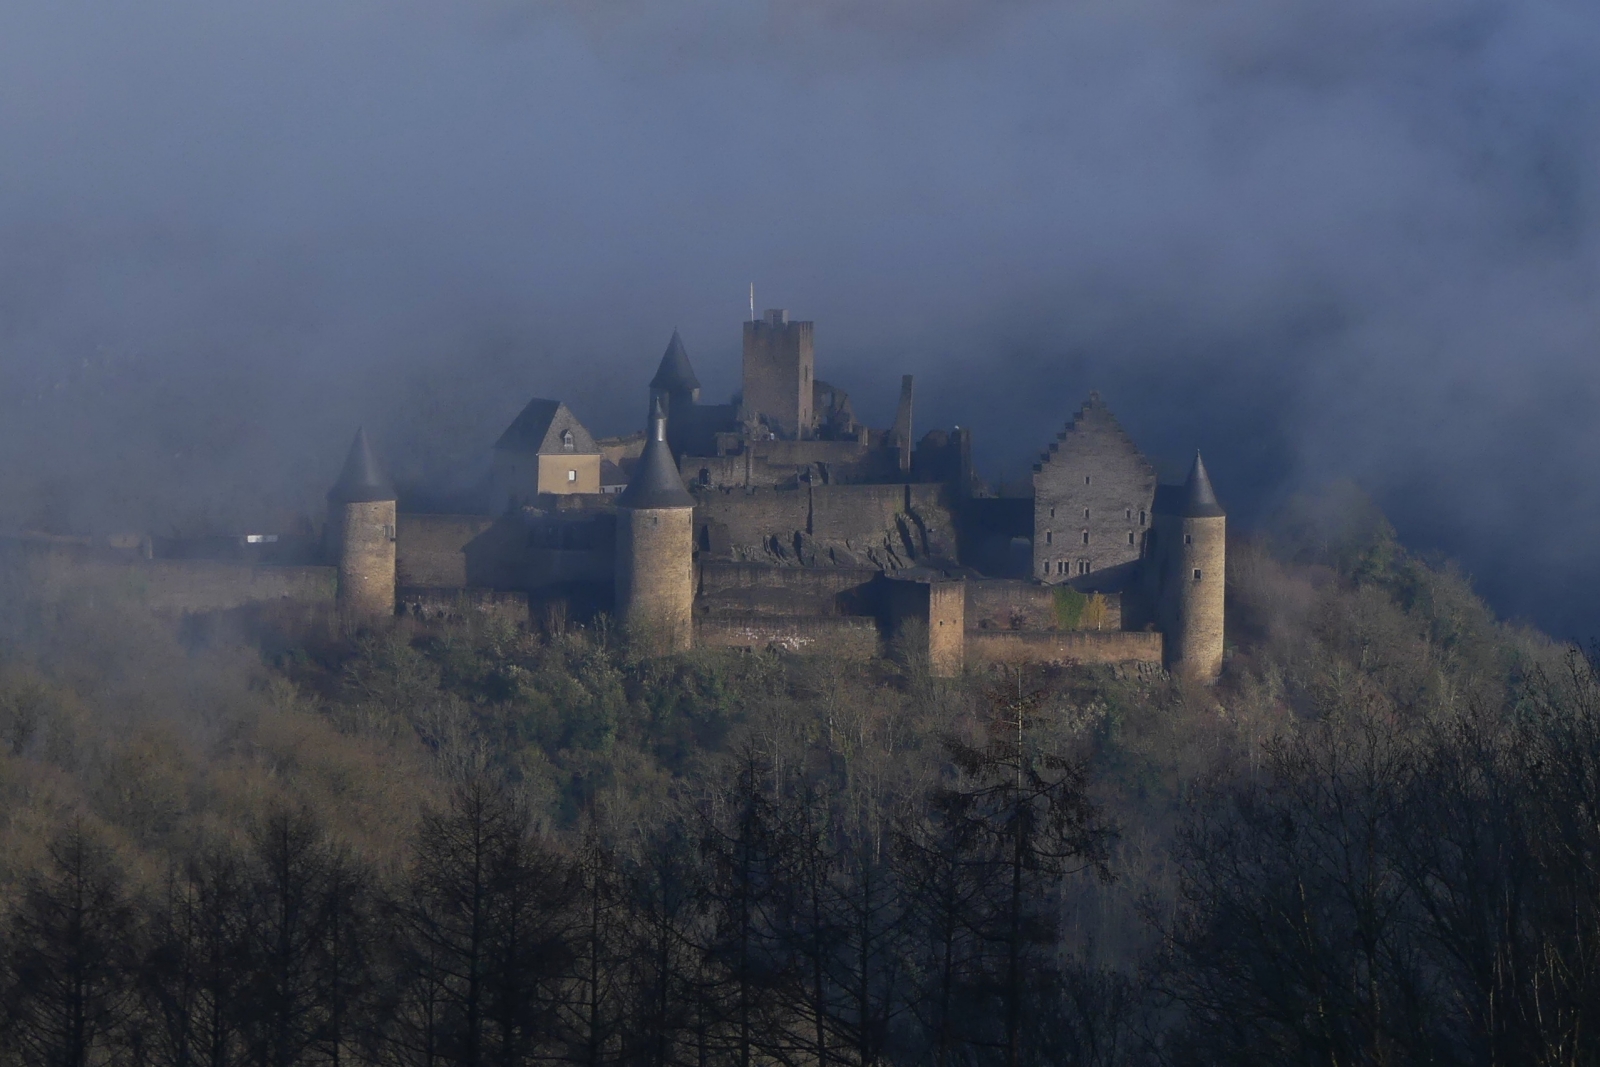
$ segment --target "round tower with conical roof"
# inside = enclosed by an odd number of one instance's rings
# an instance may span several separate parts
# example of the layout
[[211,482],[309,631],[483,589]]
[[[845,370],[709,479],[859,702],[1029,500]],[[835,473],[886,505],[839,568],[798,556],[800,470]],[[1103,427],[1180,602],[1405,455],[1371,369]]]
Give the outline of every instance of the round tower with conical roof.
[[667,420],[661,395],[652,396],[647,441],[625,490],[617,497],[617,529],[615,559],[615,611],[630,639],[651,652],[665,653],[685,650],[693,646],[693,498],[686,490],[667,441]]
[[1226,516],[1215,495],[1204,464],[1198,451],[1184,485],[1157,508],[1155,517],[1156,557],[1160,570],[1157,597],[1157,613],[1164,635],[1165,658],[1168,670],[1205,682],[1214,681],[1220,674],[1223,660],[1226,535]]
[[381,471],[364,431],[358,429],[339,479],[328,494],[329,508],[328,531],[338,570],[337,601],[341,616],[351,622],[393,616],[395,608],[397,495]]
[[652,400],[660,400],[668,422],[668,439],[674,457],[687,452],[694,430],[694,424],[701,388],[678,330],[675,328],[656,372],[649,385]]

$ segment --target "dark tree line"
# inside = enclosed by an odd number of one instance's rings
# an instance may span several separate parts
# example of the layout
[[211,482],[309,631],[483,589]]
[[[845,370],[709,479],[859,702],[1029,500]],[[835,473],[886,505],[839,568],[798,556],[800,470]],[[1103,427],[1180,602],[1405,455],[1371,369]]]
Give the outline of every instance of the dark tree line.
[[915,797],[875,796],[852,785],[841,761],[823,753],[814,764],[781,771],[752,748],[738,755],[723,787],[624,829],[564,839],[538,834],[517,794],[486,776],[459,784],[446,807],[422,815],[404,870],[376,870],[328,834],[311,811],[287,809],[264,813],[245,839],[212,842],[170,869],[155,892],[137,890],[112,851],[82,821],[66,827],[9,915],[0,949],[5,964],[0,1046],[13,1063],[287,1067],[300,1064],[489,1065],[733,1065],[1018,1064],[1086,1062],[1080,998],[1086,988],[1060,939],[1058,890],[1069,870],[1105,870],[1106,831],[1078,766],[1032,749],[1023,700],[983,745],[949,742],[945,777]]
[[1562,679],[1534,678],[1508,706],[1450,714],[1420,725],[1405,725],[1373,708],[1353,706],[1272,746],[1259,778],[1226,783],[1198,802],[1180,846],[1182,897],[1163,985],[1185,1012],[1172,1057],[1181,1063],[1559,1065],[1600,1063],[1600,675],[1593,664],[1574,654]]

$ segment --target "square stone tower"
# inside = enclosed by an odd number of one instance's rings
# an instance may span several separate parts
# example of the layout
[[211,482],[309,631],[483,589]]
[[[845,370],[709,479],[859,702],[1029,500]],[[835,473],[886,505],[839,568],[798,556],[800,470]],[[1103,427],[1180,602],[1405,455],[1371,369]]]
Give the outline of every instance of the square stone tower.
[[809,321],[790,322],[786,310],[766,310],[762,319],[745,323],[743,341],[743,419],[750,423],[764,418],[769,428],[781,438],[802,439],[812,437],[815,427],[813,404],[814,354],[813,343],[813,323]]

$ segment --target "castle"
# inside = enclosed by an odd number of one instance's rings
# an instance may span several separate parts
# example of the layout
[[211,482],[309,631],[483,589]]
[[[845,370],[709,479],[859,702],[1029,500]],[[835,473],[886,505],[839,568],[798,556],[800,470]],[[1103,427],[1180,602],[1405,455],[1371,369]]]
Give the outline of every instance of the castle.
[[635,644],[655,654],[701,647],[768,648],[847,656],[895,653],[923,657],[932,674],[948,676],[983,665],[1051,662],[1161,664],[1175,673],[1210,682],[1222,667],[1226,519],[1198,453],[1182,485],[1165,485],[1098,395],[1093,393],[1034,464],[1032,498],[991,496],[974,482],[968,429],[913,434],[913,380],[905,376],[893,425],[880,431],[858,422],[847,393],[815,377],[814,326],[774,309],[743,326],[742,389],[729,404],[704,404],[688,352],[675,330],[649,386],[646,432],[598,441],[559,400],[532,399],[495,443],[490,473],[475,505],[447,515],[403,506],[364,433],[358,431],[329,499],[321,536],[253,535],[200,547],[147,538],[16,540],[34,570],[106,568],[154,609],[207,612],[275,599],[332,603],[349,622],[407,614],[491,612],[543,627],[607,612]]

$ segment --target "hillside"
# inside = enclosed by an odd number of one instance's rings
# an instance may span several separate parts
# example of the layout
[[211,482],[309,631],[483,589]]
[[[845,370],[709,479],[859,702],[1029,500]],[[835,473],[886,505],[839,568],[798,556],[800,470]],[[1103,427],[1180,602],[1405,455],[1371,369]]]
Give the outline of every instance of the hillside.
[[695,1064],[1585,1062],[1596,1055],[1600,874],[1600,691],[1590,661],[1528,630],[1497,621],[1452,567],[1415,558],[1360,495],[1345,490],[1293,503],[1270,533],[1229,546],[1229,666],[1213,689],[1118,667],[930,677],[914,656],[862,664],[712,651],[641,661],[602,626],[536,634],[487,621],[426,625],[406,620],[353,634],[306,610],[262,610],[157,623],[103,589],[45,606],[9,589],[0,677],[1,1063],[482,1063]]

